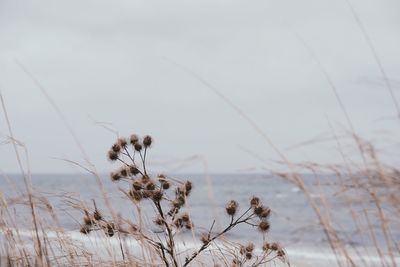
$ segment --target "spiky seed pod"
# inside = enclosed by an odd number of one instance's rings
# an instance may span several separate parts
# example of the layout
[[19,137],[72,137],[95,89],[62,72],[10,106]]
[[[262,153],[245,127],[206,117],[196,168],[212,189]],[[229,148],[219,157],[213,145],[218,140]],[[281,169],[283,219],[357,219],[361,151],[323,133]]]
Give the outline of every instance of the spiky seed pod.
[[152,197],[153,201],[158,202],[162,200],[163,196],[163,192],[161,190],[157,190],[153,193]]
[[118,153],[114,152],[116,151],[110,150],[108,153],[108,159],[112,161],[114,161],[118,159]]
[[134,200],[138,202],[142,199],[142,194],[139,192],[135,190],[130,190],[129,193],[130,197]]
[[181,217],[184,222],[189,222],[190,221],[190,217],[188,213],[184,213]]
[[122,177],[126,177],[128,175],[128,171],[126,167],[122,167],[119,171],[119,172]]
[[142,145],[138,143],[135,143],[134,145],[134,149],[139,152],[142,150]]
[[83,220],[86,226],[87,225],[89,226],[92,225],[93,222],[91,218],[90,217],[90,216],[85,215],[83,219]]
[[209,235],[205,233],[203,233],[200,238],[201,242],[204,244],[208,244],[210,242],[209,237]]
[[176,220],[175,218],[174,224],[177,228],[181,228],[183,226],[183,222],[181,218],[177,218]]
[[270,248],[271,250],[271,245],[267,242],[266,241],[262,247],[263,251],[267,252]]
[[83,234],[89,234],[91,230],[90,226],[88,225],[82,225],[80,229],[80,232]]
[[269,217],[271,213],[271,209],[266,207],[265,207],[259,215],[260,218],[267,218]]
[[185,195],[187,196],[189,195],[191,191],[193,186],[191,182],[190,181],[186,181],[184,185],[185,187]]
[[182,206],[181,202],[176,199],[173,201],[172,202],[172,206],[177,209],[180,209]]
[[234,200],[230,200],[226,206],[226,210],[227,214],[231,216],[235,215],[236,212],[238,207],[238,203]]
[[250,244],[249,242],[245,248],[246,251],[248,252],[252,252],[253,251],[255,246],[254,245],[254,244],[250,242]]
[[117,153],[119,153],[121,149],[121,146],[117,143],[116,143],[112,145],[111,150]]
[[139,137],[135,134],[132,134],[130,137],[130,142],[133,146],[134,145],[139,141]]
[[105,230],[105,234],[110,237],[112,237],[113,236],[115,232],[114,225],[111,223],[107,223],[107,224],[104,230]]
[[279,249],[280,249],[280,245],[276,242],[272,242],[274,243],[270,244],[270,249],[276,251]]
[[143,139],[143,144],[145,148],[147,148],[151,146],[152,142],[152,137],[148,135],[146,135]]
[[121,148],[125,148],[127,145],[127,140],[124,138],[119,138],[117,142],[120,146]]
[[166,190],[168,190],[170,187],[170,182],[166,180],[163,184],[162,182],[162,188]]
[[285,252],[281,249],[280,248],[277,252],[277,256],[280,257],[284,257],[285,256]]
[[153,181],[150,180],[146,183],[145,188],[148,190],[155,190],[155,185]]
[[270,223],[267,221],[264,220],[262,221],[258,224],[258,229],[262,232],[267,232],[270,228]]
[[194,226],[194,224],[193,223],[189,221],[190,222],[185,222],[185,228],[189,230],[193,228]]
[[135,176],[141,172],[139,170],[136,166],[130,165],[129,168],[130,175],[131,173],[134,177]]
[[96,209],[93,214],[93,218],[98,221],[99,220],[103,219],[102,218],[102,216],[100,212]]
[[257,197],[253,196],[250,201],[251,208],[252,207],[254,208],[260,205],[260,199]]
[[115,182],[115,181],[119,181],[121,177],[120,173],[118,172],[111,172],[110,175],[111,180]]
[[150,180],[150,179],[147,175],[143,175],[141,178],[141,182],[144,184],[147,184]]
[[254,213],[257,215],[259,215],[263,212],[264,208],[263,206],[259,205],[260,206],[255,206],[254,209]]
[[251,259],[253,255],[252,252],[247,252],[246,255],[245,254],[247,260],[250,260]]

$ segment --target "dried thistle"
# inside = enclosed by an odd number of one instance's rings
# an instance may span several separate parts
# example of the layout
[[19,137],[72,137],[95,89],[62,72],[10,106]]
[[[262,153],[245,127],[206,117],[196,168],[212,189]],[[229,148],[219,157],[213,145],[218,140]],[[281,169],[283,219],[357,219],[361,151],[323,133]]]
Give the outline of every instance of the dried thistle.
[[134,145],[139,141],[139,137],[135,134],[132,134],[130,137],[130,142],[133,146]]
[[143,140],[143,144],[145,148],[147,148],[151,146],[152,142],[152,137],[148,135],[144,137]]
[[112,161],[116,161],[118,158],[118,153],[114,152],[116,151],[110,150],[108,153],[108,159]]
[[226,211],[228,215],[233,216],[236,214],[238,206],[238,204],[235,200],[231,200],[231,202],[230,200],[226,206]]

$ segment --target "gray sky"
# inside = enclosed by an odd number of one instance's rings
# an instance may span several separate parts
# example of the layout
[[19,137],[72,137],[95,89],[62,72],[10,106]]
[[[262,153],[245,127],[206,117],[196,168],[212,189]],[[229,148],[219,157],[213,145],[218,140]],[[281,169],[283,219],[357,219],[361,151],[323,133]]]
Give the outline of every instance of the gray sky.
[[[118,0],[108,1],[98,0],[38,1],[0,0],[0,89],[4,98],[16,137],[27,145],[32,172],[66,172],[77,171],[72,166],[54,158],[66,158],[82,162],[82,155],[62,121],[38,88],[16,63],[16,58],[36,77],[55,101],[75,132],[90,158],[100,171],[109,171],[112,167],[105,159],[106,152],[114,140],[114,134],[100,126],[95,121],[107,122],[123,136],[133,132],[154,135],[156,145],[151,153],[153,162],[173,161],[199,155],[206,160],[210,172],[230,172],[260,166],[261,162],[250,153],[257,154],[268,162],[279,158],[258,134],[239,115],[211,90],[186,71],[171,62],[178,62],[210,83],[254,120],[279,148],[293,160],[336,161],[340,159],[333,143],[288,149],[293,145],[320,135],[332,134],[329,121],[339,133],[346,123],[332,90],[309,50],[314,53],[332,79],[358,133],[385,146],[399,137],[399,122],[391,119],[396,113],[393,103],[371,52],[356,22],[346,1],[311,0],[295,1],[235,1],[217,0],[187,1]],[[350,0],[366,29],[385,69],[398,100],[400,100],[400,4],[397,0]],[[0,169],[5,172],[17,172],[18,168],[11,146],[3,143],[0,147]],[[180,170],[190,172],[203,170],[203,163],[197,159]],[[3,142],[7,133],[3,113],[0,119],[0,134]],[[170,170],[177,166],[169,165],[155,168]],[[399,156],[388,153],[389,158]],[[298,36],[308,45],[308,50]]]

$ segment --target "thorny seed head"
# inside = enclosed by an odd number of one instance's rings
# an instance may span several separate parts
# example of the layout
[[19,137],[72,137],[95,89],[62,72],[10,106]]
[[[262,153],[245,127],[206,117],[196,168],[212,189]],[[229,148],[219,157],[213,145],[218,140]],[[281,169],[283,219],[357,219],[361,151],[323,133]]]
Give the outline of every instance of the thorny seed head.
[[114,161],[118,159],[118,153],[114,152],[116,151],[110,150],[108,153],[108,159],[112,161]]
[[145,188],[148,190],[155,190],[155,185],[153,181],[150,180],[146,183]]
[[128,171],[126,167],[121,167],[119,171],[119,172],[122,177],[126,177],[128,175]]
[[127,145],[127,140],[124,138],[119,138],[117,142],[118,144],[121,148],[125,148]]
[[176,199],[173,201],[172,200],[172,204],[173,208],[178,209],[180,209],[182,206],[181,202]]
[[102,218],[102,216],[100,212],[96,209],[93,214],[93,218],[98,221],[99,220],[103,219]]
[[112,145],[111,150],[117,153],[119,153],[121,149],[121,146],[117,143],[116,143]]
[[270,248],[271,250],[271,245],[267,242],[266,241],[262,247],[263,251],[267,252]]
[[190,220],[189,214],[188,213],[184,213],[181,217],[184,222],[189,222]]
[[251,259],[253,255],[252,256],[252,252],[247,252],[246,255],[245,254],[247,260],[250,260]]
[[253,196],[250,201],[250,202],[251,207],[255,207],[254,208],[260,205],[260,199],[257,197]]
[[163,189],[168,190],[170,187],[170,183],[167,179],[166,181],[162,183],[162,187]]
[[272,242],[274,243],[270,244],[270,249],[276,251],[280,249],[280,245],[276,242]]
[[268,221],[264,220],[263,220],[259,223],[258,228],[261,232],[267,232],[270,228],[270,223]]
[[193,186],[192,183],[193,182],[187,181],[186,181],[184,185],[185,189],[185,195],[187,196],[189,195],[191,191]]
[[226,206],[226,210],[227,214],[231,216],[235,215],[236,212],[238,207],[238,203],[234,200],[230,200]]
[[246,251],[248,252],[252,252],[253,251],[255,246],[254,245],[254,244],[250,242],[250,244],[249,242],[245,248]]
[[267,218],[269,217],[271,213],[271,209],[267,207],[265,207],[259,215],[260,218]]
[[152,197],[153,201],[158,202],[162,200],[163,196],[163,192],[161,190],[157,190],[154,192],[153,193]]
[[141,179],[141,182],[144,184],[148,183],[150,180],[150,179],[147,175],[143,175]]
[[135,143],[134,145],[134,149],[139,152],[142,150],[142,145],[138,143]]
[[256,215],[260,215],[264,209],[264,207],[260,205],[254,207],[254,212]]
[[111,172],[110,175],[111,180],[115,182],[116,181],[120,180],[121,176],[119,172]]
[[139,170],[136,166],[130,165],[129,168],[130,175],[131,173],[134,177],[135,176],[141,172]]
[[280,257],[284,257],[285,255],[285,253],[283,249],[279,249],[277,252],[277,256]]
[[135,145],[139,140],[138,136],[136,134],[132,134],[130,137],[130,143],[133,145]]
[[190,222],[185,222],[185,228],[189,230],[193,228],[194,226],[194,224],[193,223],[189,221]]
[[152,142],[152,137],[148,135],[146,135],[143,139],[143,144],[145,148],[147,148],[151,146]]

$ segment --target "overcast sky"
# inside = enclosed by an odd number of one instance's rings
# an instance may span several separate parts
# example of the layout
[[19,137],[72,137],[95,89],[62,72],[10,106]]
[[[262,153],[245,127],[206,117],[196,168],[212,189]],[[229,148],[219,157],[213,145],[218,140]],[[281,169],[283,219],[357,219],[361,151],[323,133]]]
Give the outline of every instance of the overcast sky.
[[[332,134],[331,124],[339,133],[347,125],[333,92],[315,59],[320,62],[334,83],[357,132],[372,140],[387,144],[398,141],[400,124],[392,118],[397,114],[392,99],[369,47],[346,1],[310,0],[297,1],[175,0],[115,0],[111,1],[95,0],[42,1],[0,0],[0,87],[16,138],[24,143],[28,149],[32,172],[76,172],[77,168],[54,158],[63,158],[83,162],[82,154],[60,117],[38,87],[16,62],[19,61],[41,83],[68,121],[91,160],[102,173],[112,169],[105,156],[116,135],[95,122],[104,122],[122,135],[133,133],[153,135],[156,141],[150,156],[153,163],[180,160],[194,156],[204,159],[210,172],[232,172],[262,166],[254,154],[268,162],[279,159],[276,154],[247,122],[219,96],[195,77],[191,72],[205,80],[252,118],[271,139],[273,143],[293,160],[306,160],[337,161],[341,159],[332,144],[317,145],[290,149],[294,145],[314,137]],[[386,72],[398,101],[400,98],[400,2],[396,0],[350,0],[369,36]],[[0,169],[4,172],[18,172],[18,166],[10,145],[5,143],[8,133],[2,112],[0,123]],[[204,171],[202,160],[195,160],[179,170],[186,172]],[[173,170],[177,165],[163,165],[155,168]]]

